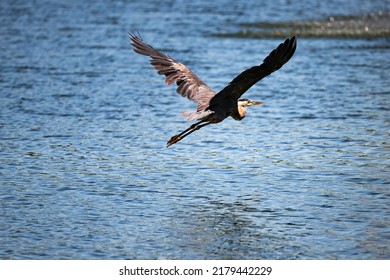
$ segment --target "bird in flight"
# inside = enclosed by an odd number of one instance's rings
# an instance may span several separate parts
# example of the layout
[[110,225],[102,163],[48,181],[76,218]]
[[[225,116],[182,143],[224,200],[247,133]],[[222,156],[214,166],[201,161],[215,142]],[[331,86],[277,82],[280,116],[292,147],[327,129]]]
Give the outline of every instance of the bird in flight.
[[267,56],[260,65],[254,66],[246,70],[233,79],[227,86],[217,93],[211,89],[187,67],[169,56],[162,53],[144,42],[140,37],[130,33],[129,36],[133,49],[136,53],[150,57],[150,63],[156,69],[158,74],[165,75],[165,84],[170,85],[176,83],[177,87],[177,91],[181,96],[186,97],[197,104],[197,110],[181,112],[187,121],[198,121],[180,133],[170,138],[166,145],[168,147],[178,142],[190,134],[207,125],[221,122],[229,116],[236,120],[242,120],[246,115],[246,107],[262,104],[262,102],[245,99],[239,99],[247,90],[263,78],[282,67],[293,55],[296,49],[297,41],[295,36],[287,39],[282,43]]

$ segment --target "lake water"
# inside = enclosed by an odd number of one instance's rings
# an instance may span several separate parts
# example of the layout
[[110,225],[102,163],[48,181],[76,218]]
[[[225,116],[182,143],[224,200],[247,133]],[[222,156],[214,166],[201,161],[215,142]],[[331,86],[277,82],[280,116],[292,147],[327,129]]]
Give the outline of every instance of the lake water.
[[[363,1],[292,1],[284,0],[261,1],[0,1],[0,59],[1,63],[0,82],[0,259],[390,259],[390,71],[389,2],[381,0]],[[188,127],[178,112],[194,108],[193,104],[175,93],[175,88],[166,86],[148,63],[147,58],[136,54],[130,48],[127,32],[138,31],[146,42],[186,64],[211,87],[218,91],[242,71],[257,64],[289,34],[294,36],[294,28],[282,34],[274,28],[286,27],[286,22],[307,22],[309,27],[337,23],[339,18],[353,23],[342,37],[332,30],[314,35],[300,25],[297,51],[292,59],[281,69],[250,89],[244,97],[263,101],[264,105],[250,108],[247,117],[240,123],[229,118],[220,124],[207,126],[167,149],[166,140]]]

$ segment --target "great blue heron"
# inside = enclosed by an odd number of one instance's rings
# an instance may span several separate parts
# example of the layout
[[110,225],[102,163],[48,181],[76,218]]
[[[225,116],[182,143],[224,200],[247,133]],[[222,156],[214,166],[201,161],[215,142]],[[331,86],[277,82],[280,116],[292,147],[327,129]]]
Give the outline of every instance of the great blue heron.
[[184,65],[178,62],[172,58],[160,52],[144,42],[139,37],[134,34],[129,34],[135,52],[142,55],[149,56],[151,65],[157,70],[158,74],[166,76],[165,80],[166,84],[170,85],[176,82],[177,86],[177,91],[181,96],[186,97],[197,104],[197,109],[193,111],[186,111],[181,113],[189,121],[198,121],[179,134],[172,137],[167,143],[167,147],[176,143],[195,131],[203,127],[213,123],[218,123],[230,116],[236,120],[242,120],[246,115],[246,107],[261,104],[262,102],[245,99],[239,99],[246,91],[256,83],[273,72],[281,68],[294,54],[297,40],[295,36],[287,39],[282,43],[267,56],[260,65],[251,68],[244,71],[231,81],[227,86],[217,93],[211,89],[191,71]]

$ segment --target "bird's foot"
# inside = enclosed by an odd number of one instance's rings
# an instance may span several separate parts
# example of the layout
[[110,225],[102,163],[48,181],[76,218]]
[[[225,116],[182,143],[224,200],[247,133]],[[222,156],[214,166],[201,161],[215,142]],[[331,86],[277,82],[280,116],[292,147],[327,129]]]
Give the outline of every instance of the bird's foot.
[[171,138],[167,143],[167,147],[166,145],[167,148],[172,145],[181,140],[182,138],[178,135],[176,135],[172,137]]

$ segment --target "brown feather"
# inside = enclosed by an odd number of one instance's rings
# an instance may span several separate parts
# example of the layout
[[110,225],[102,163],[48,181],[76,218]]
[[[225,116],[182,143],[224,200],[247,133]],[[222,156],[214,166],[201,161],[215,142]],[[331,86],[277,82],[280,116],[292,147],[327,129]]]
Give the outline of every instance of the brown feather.
[[165,81],[167,85],[171,85],[176,82],[177,86],[177,91],[181,96],[186,97],[198,104],[197,111],[201,115],[203,116],[209,104],[210,100],[217,94],[212,90],[199,78],[190,70],[184,65],[178,62],[172,58],[160,52],[149,45],[143,42],[140,38],[133,34],[130,34],[131,43],[135,52],[142,55],[148,56],[151,58],[150,63],[156,69],[158,74],[166,76]]

